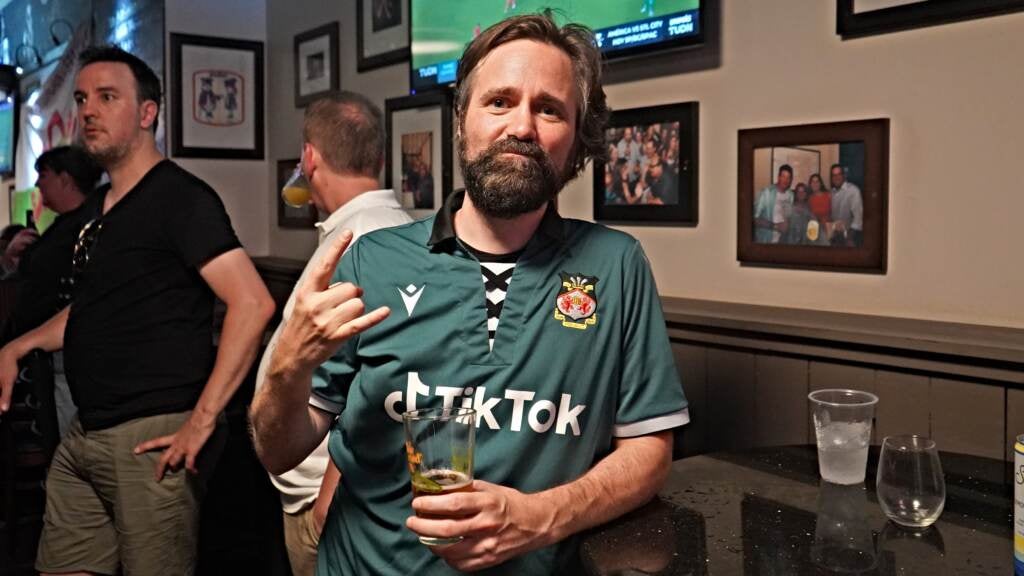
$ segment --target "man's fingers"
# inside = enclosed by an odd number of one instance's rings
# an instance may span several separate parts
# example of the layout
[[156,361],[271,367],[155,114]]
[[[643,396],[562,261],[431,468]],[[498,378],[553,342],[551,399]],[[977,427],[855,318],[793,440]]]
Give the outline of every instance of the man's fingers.
[[310,273],[302,288],[308,292],[319,292],[326,289],[341,257],[351,241],[353,236],[350,230],[344,230],[328,247],[323,256]]
[[0,383],[0,414],[5,413],[9,410],[9,406],[13,387],[13,383],[2,382],[4,383]]
[[[361,333],[386,319],[390,313],[390,308],[383,306],[368,313],[345,322],[339,326],[332,336],[332,340],[343,341]],[[349,305],[354,306],[355,301],[349,301],[342,305],[343,307]],[[362,306],[361,300],[358,306]]]
[[167,435],[138,444],[133,451],[136,455],[153,450],[165,448],[171,445],[175,436],[171,435]]
[[170,454],[169,452],[165,452],[158,462],[155,468],[154,477],[157,482],[160,482],[163,478],[166,470],[169,464]]
[[185,461],[185,467],[187,471],[194,474],[199,473],[195,465],[196,457],[194,454],[187,454]]

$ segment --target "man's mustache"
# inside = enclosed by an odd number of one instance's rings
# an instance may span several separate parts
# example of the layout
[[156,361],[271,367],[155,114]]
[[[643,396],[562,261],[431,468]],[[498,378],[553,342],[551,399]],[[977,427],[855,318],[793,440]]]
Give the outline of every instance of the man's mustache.
[[512,153],[528,157],[539,162],[546,162],[550,161],[546,151],[536,143],[531,141],[525,141],[512,137],[508,137],[491,143],[484,151],[483,156],[494,157],[503,153]]

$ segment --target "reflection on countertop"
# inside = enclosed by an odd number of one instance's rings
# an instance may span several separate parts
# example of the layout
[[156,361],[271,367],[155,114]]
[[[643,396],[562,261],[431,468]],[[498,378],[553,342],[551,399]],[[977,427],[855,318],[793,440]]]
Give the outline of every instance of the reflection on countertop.
[[1012,486],[1009,467],[1001,461],[949,453],[940,454],[947,482],[946,510],[935,525],[920,532],[902,528],[886,520],[873,491],[878,448],[872,448],[865,485],[839,486],[819,481],[815,448],[806,445],[699,456],[676,461],[666,484],[655,501],[584,536],[581,543],[581,561],[589,574],[605,576],[658,575],[784,575],[861,574],[865,575],[1012,574]]

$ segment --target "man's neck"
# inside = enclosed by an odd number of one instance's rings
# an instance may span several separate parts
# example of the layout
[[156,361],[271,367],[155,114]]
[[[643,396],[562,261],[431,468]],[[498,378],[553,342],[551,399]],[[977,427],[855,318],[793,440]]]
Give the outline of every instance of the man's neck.
[[462,240],[477,250],[493,254],[510,254],[524,248],[539,226],[547,209],[547,204],[532,212],[509,219],[492,218],[482,213],[474,206],[470,197],[466,194],[462,206],[454,215],[454,225],[457,236]]
[[321,195],[324,203],[324,208],[330,215],[360,195],[380,188],[378,178],[361,175],[338,175],[332,174],[327,177],[326,188]]
[[160,162],[163,158],[153,143],[147,143],[132,151],[115,164],[105,167],[110,178],[111,186],[104,202],[104,213],[127,195],[156,164]]

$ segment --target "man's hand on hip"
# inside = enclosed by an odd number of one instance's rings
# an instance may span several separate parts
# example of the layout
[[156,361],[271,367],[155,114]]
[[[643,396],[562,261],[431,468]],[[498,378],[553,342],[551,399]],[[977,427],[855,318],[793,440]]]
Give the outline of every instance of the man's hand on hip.
[[461,571],[473,571],[496,565],[535,549],[555,543],[551,528],[556,511],[539,495],[525,494],[516,490],[476,479],[473,484],[473,491],[420,497],[413,500],[413,507],[417,513],[443,516],[439,519],[431,519],[414,516],[408,518],[406,524],[409,529],[421,536],[440,537],[464,537],[462,541],[448,546],[432,547],[432,551],[454,568]]
[[200,452],[216,427],[217,417],[204,416],[196,409],[176,433],[154,439],[141,443],[135,447],[134,451],[136,455],[155,450],[166,449],[155,467],[154,477],[158,482],[162,480],[166,472],[179,470],[183,464],[187,471],[194,474],[198,473],[196,462]]

